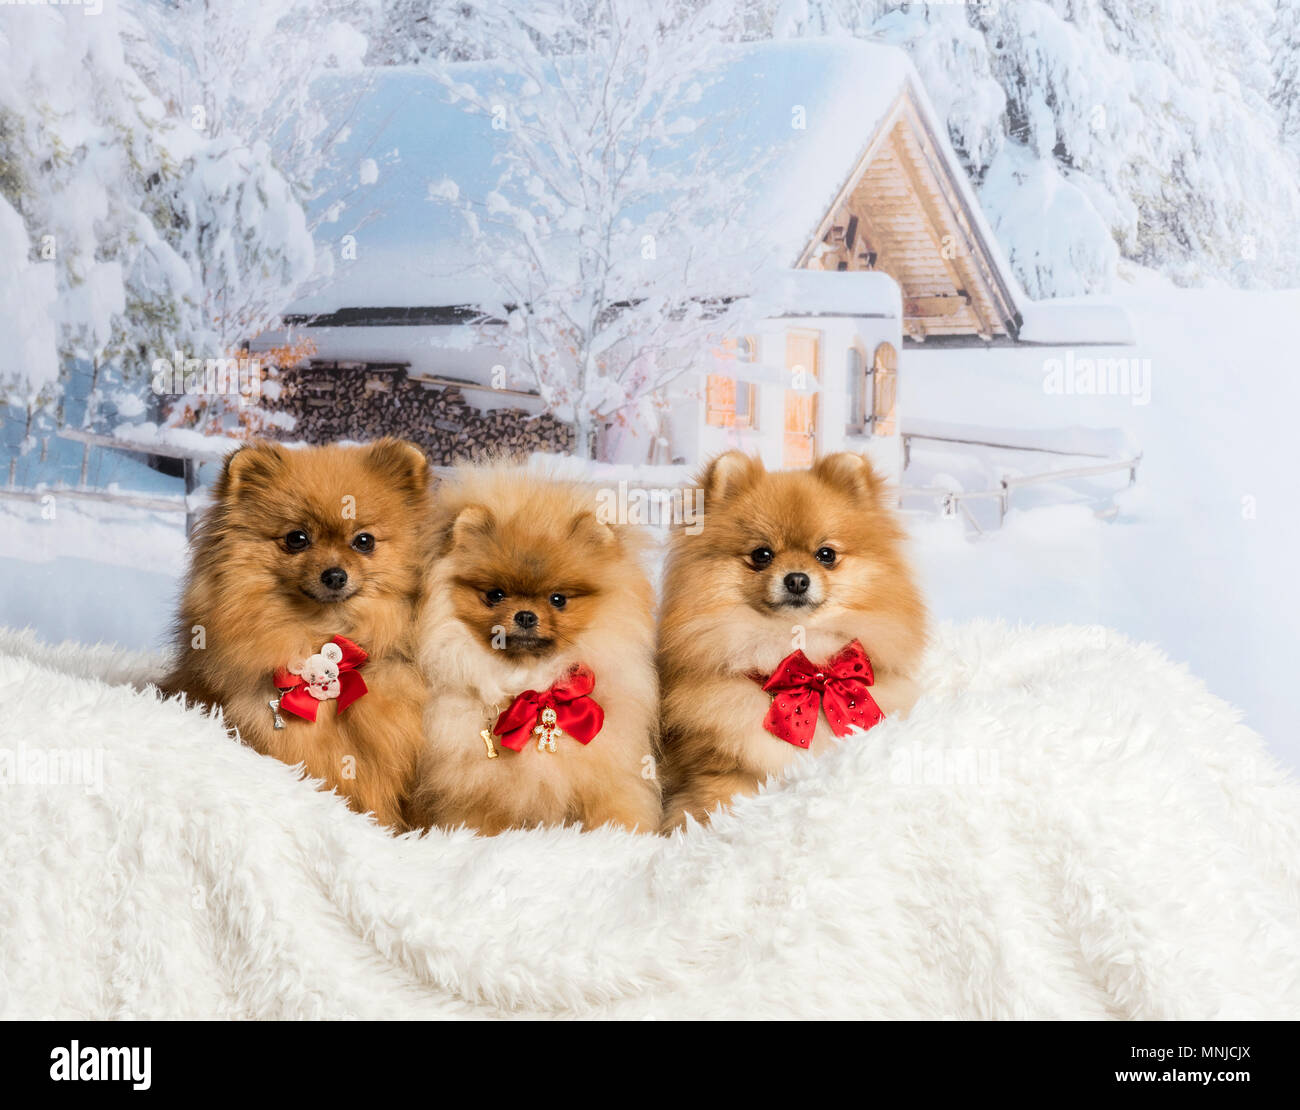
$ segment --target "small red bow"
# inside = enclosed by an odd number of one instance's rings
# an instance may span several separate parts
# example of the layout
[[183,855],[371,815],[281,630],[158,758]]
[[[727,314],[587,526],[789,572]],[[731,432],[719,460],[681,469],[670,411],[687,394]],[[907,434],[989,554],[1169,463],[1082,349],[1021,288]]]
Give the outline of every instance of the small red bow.
[[504,746],[515,751],[522,750],[544,710],[548,708],[555,710],[557,727],[584,745],[594,739],[603,726],[604,710],[590,695],[595,685],[594,673],[586,666],[578,664],[562,679],[543,692],[528,690],[518,695],[498,718],[493,730]]
[[[358,671],[368,660],[368,654],[356,644],[342,636],[335,636],[330,642],[338,646],[342,653],[342,658],[338,663],[340,691],[337,697],[337,713],[341,714],[348,706],[368,692],[366,683]],[[314,723],[321,702],[308,692],[306,678],[284,669],[275,671],[274,684],[281,692],[279,708]]]
[[860,642],[855,639],[822,666],[813,665],[800,649],[784,658],[773,674],[762,681],[762,689],[774,696],[763,722],[765,729],[786,742],[805,748],[809,746],[816,727],[819,709],[823,710],[834,735],[844,737],[855,727],[866,731],[885,717],[867,689],[875,682],[871,664]]

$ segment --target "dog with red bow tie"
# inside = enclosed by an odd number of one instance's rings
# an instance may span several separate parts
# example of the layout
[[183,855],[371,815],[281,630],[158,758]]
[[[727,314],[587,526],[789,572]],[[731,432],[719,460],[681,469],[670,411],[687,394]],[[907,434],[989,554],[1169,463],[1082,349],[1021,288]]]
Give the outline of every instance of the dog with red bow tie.
[[660,825],[661,797],[652,752],[657,719],[653,593],[641,560],[637,530],[607,518],[596,488],[503,465],[463,466],[439,487],[435,517],[435,550],[420,620],[421,660],[430,694],[425,717],[426,742],[409,811],[418,826],[469,827],[489,836],[510,828],[571,824],[593,829],[607,823],[650,834]]
[[665,573],[659,629],[658,659],[661,688],[661,771],[666,797],[664,829],[681,827],[689,815],[702,822],[738,794],[755,794],[764,781],[838,741],[909,711],[919,692],[913,678],[927,640],[927,611],[903,551],[904,535],[881,481],[866,458],[848,451],[825,456],[808,470],[768,473],[760,460],[735,450],[712,460],[700,478],[704,499],[702,527],[679,528],[672,537]]

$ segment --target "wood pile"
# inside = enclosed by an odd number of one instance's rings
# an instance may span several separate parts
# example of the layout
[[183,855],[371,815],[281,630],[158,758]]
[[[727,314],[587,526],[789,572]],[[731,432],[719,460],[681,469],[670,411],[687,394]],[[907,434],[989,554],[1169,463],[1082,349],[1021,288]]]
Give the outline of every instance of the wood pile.
[[572,453],[574,438],[573,428],[547,414],[533,416],[523,410],[502,408],[484,412],[467,402],[461,390],[451,386],[433,386],[409,379],[403,366],[329,363],[280,372],[280,397],[273,401],[264,397],[262,404],[269,409],[295,416],[297,425],[282,438],[321,444],[346,439],[365,441],[387,435],[400,436],[421,445],[434,465],[448,465],[460,459],[481,457],[484,453],[526,454],[536,451]]

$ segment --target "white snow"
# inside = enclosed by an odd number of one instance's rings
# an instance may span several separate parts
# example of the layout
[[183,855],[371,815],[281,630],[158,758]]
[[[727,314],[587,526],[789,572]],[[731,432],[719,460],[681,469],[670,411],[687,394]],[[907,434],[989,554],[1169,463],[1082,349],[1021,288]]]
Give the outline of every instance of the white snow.
[[839,315],[848,316],[881,316],[898,319],[902,316],[901,293],[896,282],[884,272],[840,272],[786,269],[772,271],[762,277],[757,284],[759,291],[752,299],[751,311],[758,317]]
[[[1099,353],[1151,359],[1151,403],[1135,406],[1127,395],[1065,395],[1044,392],[1044,362],[1061,352],[1023,348],[943,352],[907,351],[900,376],[905,431],[921,413],[926,423],[1020,429],[1081,425],[1102,431],[1094,438],[1064,437],[1062,446],[1119,455],[1137,444],[1143,454],[1137,485],[1127,490],[1125,475],[1095,480],[1093,492],[1104,500],[1110,491],[1119,514],[1111,524],[1097,520],[1094,503],[1037,505],[1032,489],[1013,501],[1006,525],[983,540],[970,540],[962,520],[912,516],[917,551],[935,610],[950,620],[993,615],[1038,623],[1072,622],[1108,626],[1140,639],[1155,640],[1245,711],[1246,717],[1292,765],[1300,766],[1300,735],[1294,725],[1299,705],[1293,674],[1300,614],[1300,582],[1293,571],[1300,533],[1295,503],[1294,419],[1300,408],[1300,379],[1292,372],[1293,326],[1300,317],[1300,292],[1177,291],[1155,287],[1115,297],[1136,324],[1136,347],[1099,349]],[[963,489],[984,489],[999,472],[1032,473],[1090,461],[966,453],[920,459],[921,468],[963,459],[968,471],[945,470]],[[904,475],[907,483],[932,484],[924,469]],[[1032,432],[1017,432],[1021,442],[1033,443]]]
[[0,345],[0,385],[13,381],[24,381],[29,389],[36,390],[56,379],[58,372],[55,325],[51,312],[57,297],[55,268],[52,264],[29,261],[30,241],[20,216],[4,198],[0,196],[0,305],[4,306],[6,320],[13,322]]
[[132,445],[146,448],[154,446],[182,451],[204,461],[219,461],[241,445],[243,440],[204,434],[196,430],[176,427],[161,427],[151,422],[119,425],[114,431],[114,437]]
[[183,516],[62,498],[55,489],[46,505],[0,500],[0,625],[35,628],[43,638],[55,642],[66,639],[158,650],[165,646],[185,557]]
[[1042,301],[1021,301],[1023,323],[1018,335],[1019,340],[1026,343],[1067,345],[1072,344],[1105,345],[1131,344],[1136,340],[1132,325],[1125,312],[1118,305],[1101,303],[1094,298],[1060,298]]

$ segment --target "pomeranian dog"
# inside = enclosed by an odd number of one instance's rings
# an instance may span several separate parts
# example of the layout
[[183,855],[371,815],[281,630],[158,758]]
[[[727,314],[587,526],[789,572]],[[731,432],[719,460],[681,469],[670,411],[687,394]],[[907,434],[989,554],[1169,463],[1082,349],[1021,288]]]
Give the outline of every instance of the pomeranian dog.
[[306,773],[342,793],[353,808],[398,831],[406,828],[401,805],[412,787],[422,738],[423,679],[415,660],[414,627],[429,545],[429,467],[418,446],[385,438],[367,446],[288,449],[269,443],[252,444],[231,454],[215,487],[214,501],[193,538],[191,566],[177,621],[177,654],[173,672],[160,684],[163,692],[222,709],[225,719],[253,749],[291,765],[303,763]]
[[426,826],[468,826],[488,836],[513,827],[580,824],[588,829],[611,823],[634,831],[657,832],[662,801],[652,755],[657,718],[653,596],[633,531],[604,521],[594,488],[497,464],[463,468],[439,487],[435,514],[435,551],[420,623],[420,658],[431,693],[426,710],[426,741],[411,809],[413,823]]
[[665,572],[658,655],[662,692],[661,769],[666,797],[664,830],[682,826],[688,814],[705,822],[710,811],[739,794],[754,794],[765,780],[799,759],[824,751],[838,737],[908,711],[919,693],[911,677],[927,642],[927,613],[903,552],[903,532],[886,500],[882,482],[864,457],[848,452],[825,456],[809,470],[768,473],[759,459],[733,450],[710,462],[700,480],[705,496],[702,525],[695,533],[681,528],[672,536]]

